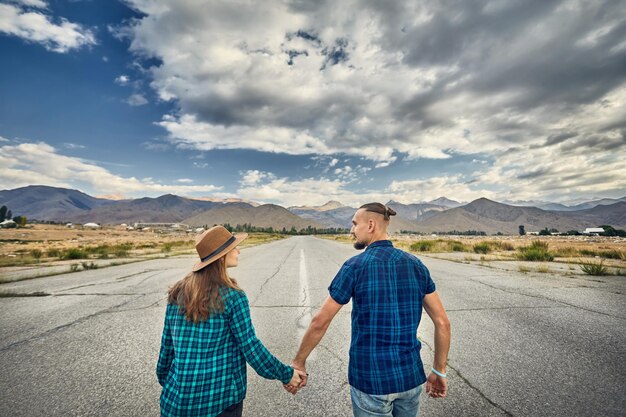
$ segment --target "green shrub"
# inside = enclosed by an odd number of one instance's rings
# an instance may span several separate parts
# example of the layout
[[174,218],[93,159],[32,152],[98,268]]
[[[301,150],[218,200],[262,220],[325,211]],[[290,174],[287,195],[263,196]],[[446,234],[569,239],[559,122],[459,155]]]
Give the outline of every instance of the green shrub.
[[80,266],[77,264],[71,264],[70,267],[70,271],[72,272],[76,272],[78,271]]
[[612,250],[608,251],[604,251],[599,254],[600,257],[607,259],[611,259],[626,260],[626,252],[625,252],[618,250]]
[[62,259],[72,260],[77,259],[83,259],[88,258],[88,254],[83,250],[76,248],[71,248],[66,250],[65,250],[62,256]]
[[433,249],[434,243],[435,242],[426,240],[424,241],[419,241],[414,243],[410,245],[410,249],[414,251],[421,251],[419,252],[429,251]]
[[43,252],[41,250],[37,249],[32,249],[30,252],[32,257],[37,260],[38,260],[43,256]]
[[609,273],[607,268],[603,264],[603,260],[598,263],[583,263],[580,265],[581,269],[585,274],[597,276],[608,275]]
[[451,250],[454,252],[465,252],[469,251],[467,247],[468,246],[466,246],[460,242],[451,242]]
[[529,248],[528,246],[524,248],[520,248],[520,251],[517,255],[518,259],[526,261],[551,261],[555,258],[550,252],[538,249]]
[[539,240],[533,240],[531,243],[530,248],[535,249],[541,250],[548,251],[549,247],[549,246],[548,242],[543,241]]
[[586,249],[584,249],[580,251],[581,255],[585,256],[589,256],[594,257],[598,255],[599,254],[595,251]]
[[165,252],[171,252],[172,248],[172,243],[165,243],[162,250]]
[[473,250],[476,253],[486,254],[492,251],[491,245],[487,242],[482,242],[480,243],[474,244],[473,249]]
[[548,247],[549,249],[548,243],[538,240],[532,241],[530,246],[524,247],[519,248],[519,252],[517,255],[518,259],[528,261],[551,261],[554,259],[554,255],[548,251]]

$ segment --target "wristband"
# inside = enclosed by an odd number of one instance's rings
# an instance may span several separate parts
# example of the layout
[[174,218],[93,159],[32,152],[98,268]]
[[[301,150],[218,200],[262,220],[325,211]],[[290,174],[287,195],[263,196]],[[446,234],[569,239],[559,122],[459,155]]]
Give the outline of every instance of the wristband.
[[447,374],[446,373],[442,373],[438,372],[434,367],[432,369],[431,367],[431,372],[438,376],[443,378],[447,378]]

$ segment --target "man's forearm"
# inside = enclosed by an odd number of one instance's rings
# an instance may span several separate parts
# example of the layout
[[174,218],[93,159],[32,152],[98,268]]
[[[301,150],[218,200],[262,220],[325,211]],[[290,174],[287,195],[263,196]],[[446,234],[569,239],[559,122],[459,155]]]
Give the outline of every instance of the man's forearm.
[[312,351],[319,343],[325,334],[327,327],[319,326],[315,323],[315,318],[311,323],[309,327],[304,335],[297,353],[294,360],[294,364],[304,366],[306,360]]
[[449,320],[435,325],[435,347],[433,367],[440,372],[445,372],[450,345],[451,333]]

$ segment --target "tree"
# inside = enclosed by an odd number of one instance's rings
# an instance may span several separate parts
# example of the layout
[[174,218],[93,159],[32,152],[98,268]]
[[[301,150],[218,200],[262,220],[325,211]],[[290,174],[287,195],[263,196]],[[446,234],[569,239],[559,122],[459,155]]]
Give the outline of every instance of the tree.
[[518,228],[520,237],[521,236],[522,236],[526,234],[525,230],[525,226],[523,225],[519,225]]
[[4,206],[0,207],[0,222],[4,221],[7,217],[7,212],[8,208],[7,207],[3,205]]
[[550,231],[547,227],[539,231],[538,235],[547,236],[551,235],[551,233]]
[[24,216],[17,216],[13,218],[13,221],[15,221],[15,223],[21,226],[25,226],[27,221],[27,218]]
[[5,220],[6,219],[10,219],[12,218],[12,214],[11,210],[8,210],[6,216]]

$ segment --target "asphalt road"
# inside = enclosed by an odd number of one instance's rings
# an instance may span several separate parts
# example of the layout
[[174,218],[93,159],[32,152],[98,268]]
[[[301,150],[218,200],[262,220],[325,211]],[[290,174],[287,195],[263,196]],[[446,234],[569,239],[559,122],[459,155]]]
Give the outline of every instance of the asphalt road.
[[[451,319],[453,336],[449,362],[449,398],[443,399],[422,398],[422,416],[623,416],[626,412],[625,388],[626,384],[626,283],[623,277],[562,277],[549,274],[526,274],[498,271],[490,268],[425,258]],[[154,372],[162,328],[166,288],[183,276],[195,261],[189,258],[150,261],[0,285],[0,291],[30,296],[0,298],[0,416],[158,416],[159,387]],[[343,262],[357,252],[348,245],[309,237],[296,237],[242,250],[239,267],[230,271],[248,293],[258,336],[275,355],[289,363],[313,312],[319,307],[327,295],[327,286]],[[347,380],[347,359],[350,337],[350,304],[341,310],[319,347],[309,359],[310,385],[294,397],[285,392],[279,383],[262,379],[249,368],[248,393],[244,408],[244,416],[351,416],[351,410]],[[422,355],[428,370],[432,359],[433,325],[425,314],[418,333],[424,344]]]

